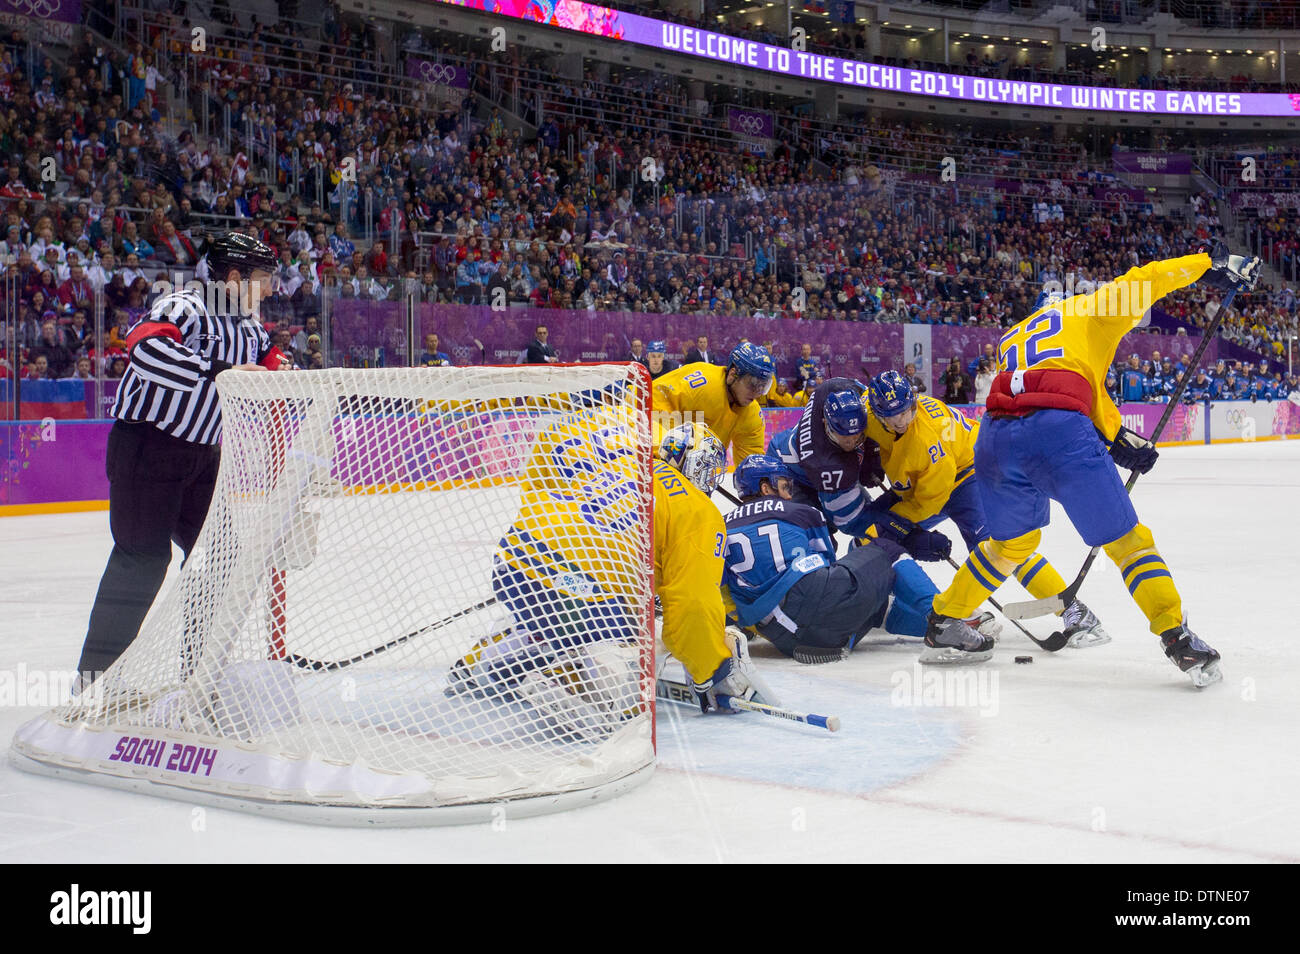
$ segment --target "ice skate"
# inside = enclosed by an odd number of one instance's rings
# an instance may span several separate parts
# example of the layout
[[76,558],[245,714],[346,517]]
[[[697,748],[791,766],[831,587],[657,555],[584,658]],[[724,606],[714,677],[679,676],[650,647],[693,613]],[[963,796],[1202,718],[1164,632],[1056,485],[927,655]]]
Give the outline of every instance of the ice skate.
[[1199,688],[1207,686],[1223,679],[1220,667],[1221,658],[1217,651],[1207,645],[1189,629],[1185,623],[1167,630],[1159,636],[1168,658],[1192,679],[1193,684]]
[[996,641],[1004,628],[991,611],[983,611],[965,620],[965,624],[979,633]]
[[1074,599],[1066,608],[1062,615],[1064,626],[1063,632],[1067,639],[1066,645],[1071,648],[1089,648],[1109,643],[1111,638],[1102,627],[1099,620],[1091,610],[1078,599]]
[[922,664],[942,664],[983,662],[991,657],[995,640],[971,628],[964,620],[944,616],[931,612],[928,626],[919,660]]

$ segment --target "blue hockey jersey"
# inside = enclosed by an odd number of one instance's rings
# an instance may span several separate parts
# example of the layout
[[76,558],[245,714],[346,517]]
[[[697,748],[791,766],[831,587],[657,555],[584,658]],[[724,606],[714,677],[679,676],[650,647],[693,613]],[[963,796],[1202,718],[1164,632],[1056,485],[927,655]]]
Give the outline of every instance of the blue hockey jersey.
[[864,450],[845,451],[836,445],[826,433],[823,411],[827,395],[835,391],[850,389],[860,394],[862,389],[856,382],[846,378],[833,378],[819,386],[804,411],[797,426],[776,434],[768,444],[767,453],[780,458],[790,465],[799,484],[816,495],[821,508],[835,529],[855,537],[863,535],[877,515],[869,511],[870,498],[861,483]]
[[723,579],[736,606],[736,614],[743,626],[754,625],[769,616],[793,586],[805,575],[833,563],[835,553],[823,514],[817,508],[767,495],[743,504],[725,517],[726,531],[725,567]]

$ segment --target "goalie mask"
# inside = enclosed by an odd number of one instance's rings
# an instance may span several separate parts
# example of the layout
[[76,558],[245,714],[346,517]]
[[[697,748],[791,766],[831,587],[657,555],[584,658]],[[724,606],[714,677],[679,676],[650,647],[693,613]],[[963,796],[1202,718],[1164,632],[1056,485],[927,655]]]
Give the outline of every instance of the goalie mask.
[[685,479],[707,495],[711,495],[718,485],[725,470],[726,452],[721,442],[705,423],[692,421],[681,424],[666,433],[661,442],[658,452],[659,458],[679,470]]

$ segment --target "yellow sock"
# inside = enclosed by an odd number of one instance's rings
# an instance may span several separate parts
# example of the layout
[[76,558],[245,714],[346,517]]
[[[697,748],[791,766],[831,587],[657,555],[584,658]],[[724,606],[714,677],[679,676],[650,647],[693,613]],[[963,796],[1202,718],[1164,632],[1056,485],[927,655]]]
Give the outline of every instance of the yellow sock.
[[1134,600],[1147,618],[1152,633],[1159,634],[1182,623],[1181,599],[1167,565],[1156,549],[1150,530],[1140,523],[1124,537],[1104,546],[1104,550],[1120,569],[1126,586]]
[[1039,599],[1057,595],[1066,588],[1066,583],[1052,565],[1043,557],[1036,552],[1016,568],[1015,576],[1032,596]]
[[934,599],[933,610],[940,615],[958,618],[969,618],[983,601],[996,591],[1007,578],[1033,554],[1041,538],[1041,531],[1036,530],[1010,541],[984,540],[972,551],[956,575],[951,585]]

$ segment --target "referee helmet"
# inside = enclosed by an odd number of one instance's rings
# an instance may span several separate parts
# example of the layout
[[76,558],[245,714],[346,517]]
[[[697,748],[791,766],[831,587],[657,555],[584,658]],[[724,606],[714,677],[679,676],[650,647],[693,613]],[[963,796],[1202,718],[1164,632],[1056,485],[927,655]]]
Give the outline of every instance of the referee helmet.
[[237,269],[242,277],[248,278],[254,270],[274,271],[277,266],[277,259],[273,249],[258,239],[236,231],[230,231],[217,236],[206,243],[204,249],[210,279],[224,280],[231,269]]

